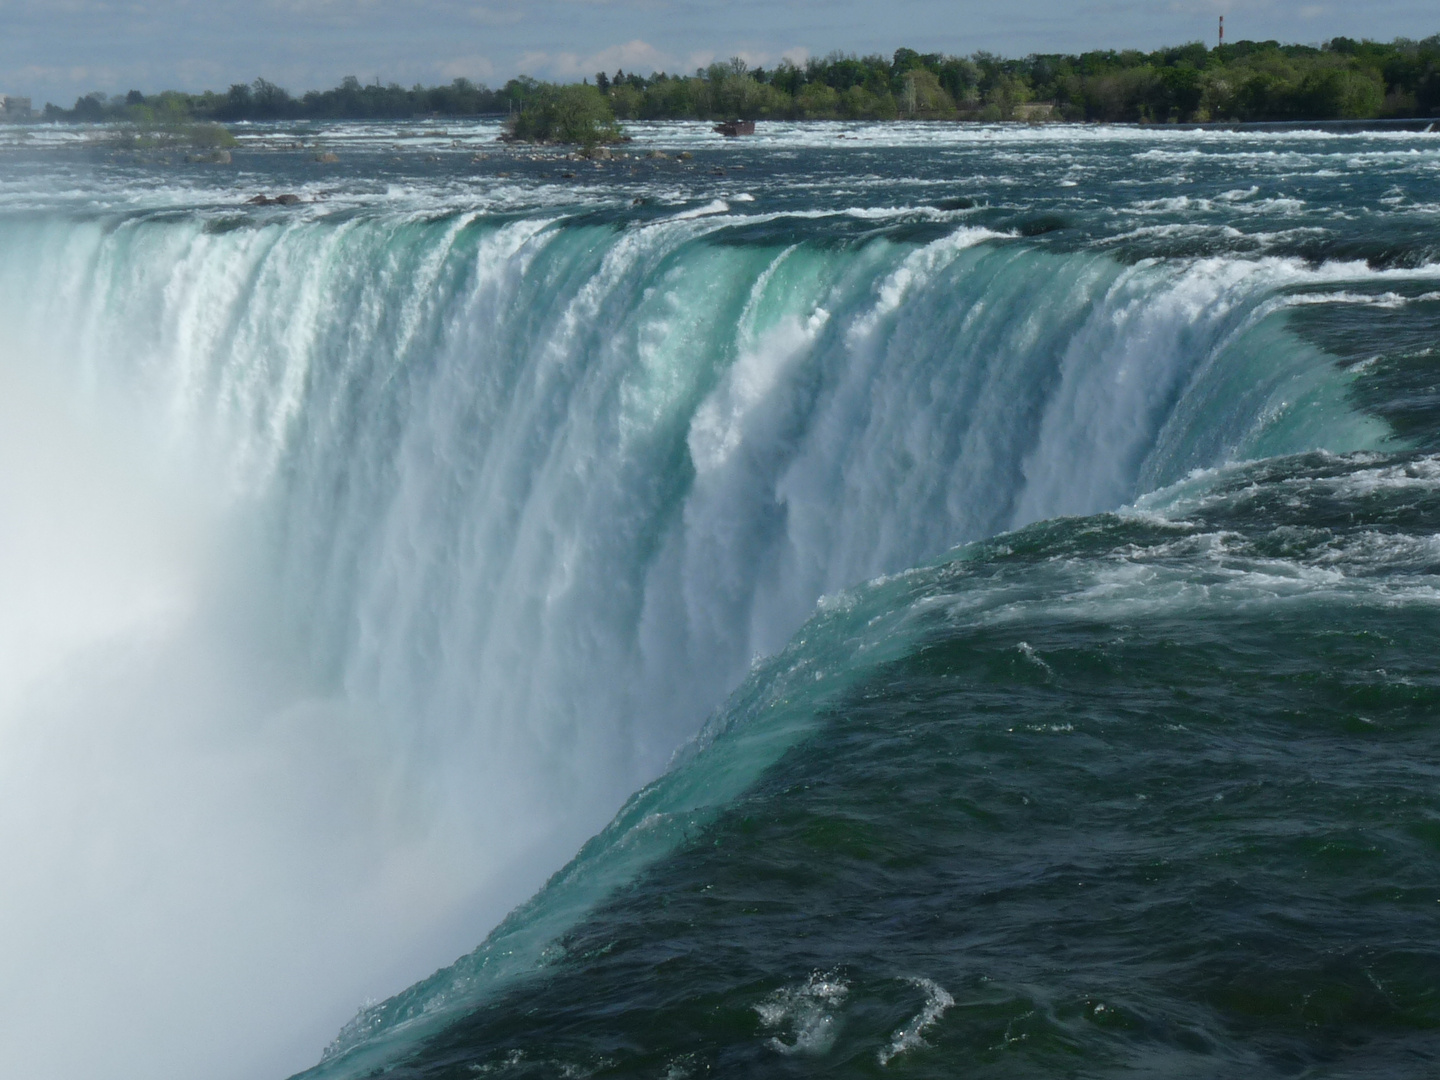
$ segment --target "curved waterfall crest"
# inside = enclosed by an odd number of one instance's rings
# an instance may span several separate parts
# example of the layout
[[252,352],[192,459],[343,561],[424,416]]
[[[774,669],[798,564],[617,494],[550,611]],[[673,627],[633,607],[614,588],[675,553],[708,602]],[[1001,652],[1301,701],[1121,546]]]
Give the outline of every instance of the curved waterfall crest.
[[[681,835],[796,737],[843,680],[826,664],[803,694],[815,640],[867,669],[851,589],[875,578],[878,594],[956,546],[1045,518],[1113,509],[1201,467],[1298,450],[1379,447],[1387,430],[1350,404],[1347,374],[1285,326],[1287,296],[1388,272],[1275,257],[1122,261],[1100,251],[1047,249],[1001,230],[958,224],[927,240],[878,233],[828,241],[800,217],[773,243],[745,230],[780,218],[724,212],[626,223],[602,215],[355,212],[247,221],[168,213],[0,219],[0,313],[9,366],[42,362],[78,425],[103,415],[201,523],[196,570],[157,624],[130,707],[157,724],[143,702],[197,656],[255,654],[274,675],[235,677],[255,696],[195,736],[199,747],[242,730],[255,755],[298,739],[342,773],[316,772],[363,804],[365,842],[344,822],[285,834],[294,866],[313,858],[333,896],[380,865],[374,911],[389,912],[435,867],[456,926],[488,887],[508,909],[668,764],[712,713],[719,731],[786,704],[741,750],[687,750],[686,764],[640,794],[565,874],[582,883],[518,911],[479,954],[352,1026],[341,1050],[484,988],[477,972],[515,940],[513,971],[533,961],[554,930]],[[117,676],[112,670],[76,708],[65,737],[82,744]],[[128,633],[122,621],[63,648],[77,655]],[[425,956],[454,956],[466,930],[454,930]],[[75,794],[76,821],[110,811]],[[151,810],[131,807],[142,832]]]

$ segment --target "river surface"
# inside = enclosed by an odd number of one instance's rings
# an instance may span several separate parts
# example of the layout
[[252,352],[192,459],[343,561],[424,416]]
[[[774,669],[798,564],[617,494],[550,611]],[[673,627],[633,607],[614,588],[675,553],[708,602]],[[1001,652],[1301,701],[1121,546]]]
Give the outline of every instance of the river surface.
[[37,1080],[422,1077],[987,1076],[1426,1077],[1440,1058],[1440,134],[937,124],[761,124],[757,137],[725,140],[700,123],[637,124],[608,160],[502,145],[492,121],[241,126],[228,164],[103,128],[0,127],[0,866],[0,1072]]

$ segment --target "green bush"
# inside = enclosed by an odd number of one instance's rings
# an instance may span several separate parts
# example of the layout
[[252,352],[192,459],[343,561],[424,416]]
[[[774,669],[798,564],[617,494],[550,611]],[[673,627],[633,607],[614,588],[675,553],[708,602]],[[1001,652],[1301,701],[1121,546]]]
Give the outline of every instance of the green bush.
[[180,131],[181,138],[194,147],[213,150],[234,148],[237,144],[237,139],[229,130],[218,124],[201,123],[187,126]]
[[517,140],[531,142],[552,142],[583,145],[587,147],[619,141],[622,137],[609,101],[596,87],[586,84],[560,86],[543,86],[535,100],[524,107],[513,123],[510,134]]

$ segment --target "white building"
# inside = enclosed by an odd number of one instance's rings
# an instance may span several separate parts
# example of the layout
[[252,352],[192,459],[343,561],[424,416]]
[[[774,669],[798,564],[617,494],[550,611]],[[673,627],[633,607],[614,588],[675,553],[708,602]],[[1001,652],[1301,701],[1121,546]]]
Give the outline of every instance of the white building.
[[0,119],[11,121],[30,119],[32,111],[30,98],[4,94],[0,94]]

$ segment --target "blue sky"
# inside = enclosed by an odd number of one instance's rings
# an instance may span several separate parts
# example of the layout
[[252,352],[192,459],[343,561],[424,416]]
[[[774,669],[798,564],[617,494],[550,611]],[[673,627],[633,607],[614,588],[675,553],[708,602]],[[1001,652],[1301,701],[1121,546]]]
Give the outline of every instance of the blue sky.
[[1152,47],[1195,40],[1213,41],[1218,14],[1227,14],[1227,37],[1319,42],[1340,34],[1378,39],[1440,33],[1440,5],[1433,0],[953,0],[632,0],[267,0],[225,4],[185,0],[0,0],[0,91],[66,104],[90,90],[218,89],[262,75],[295,91],[332,86],[343,76],[432,84],[463,75],[495,86],[519,72],[547,78],[575,78],[602,69],[690,71],[712,60],[737,55],[768,66],[784,56],[797,59],[834,50],[889,53],[898,47],[967,54],[981,48],[1009,55],[1103,47]]

